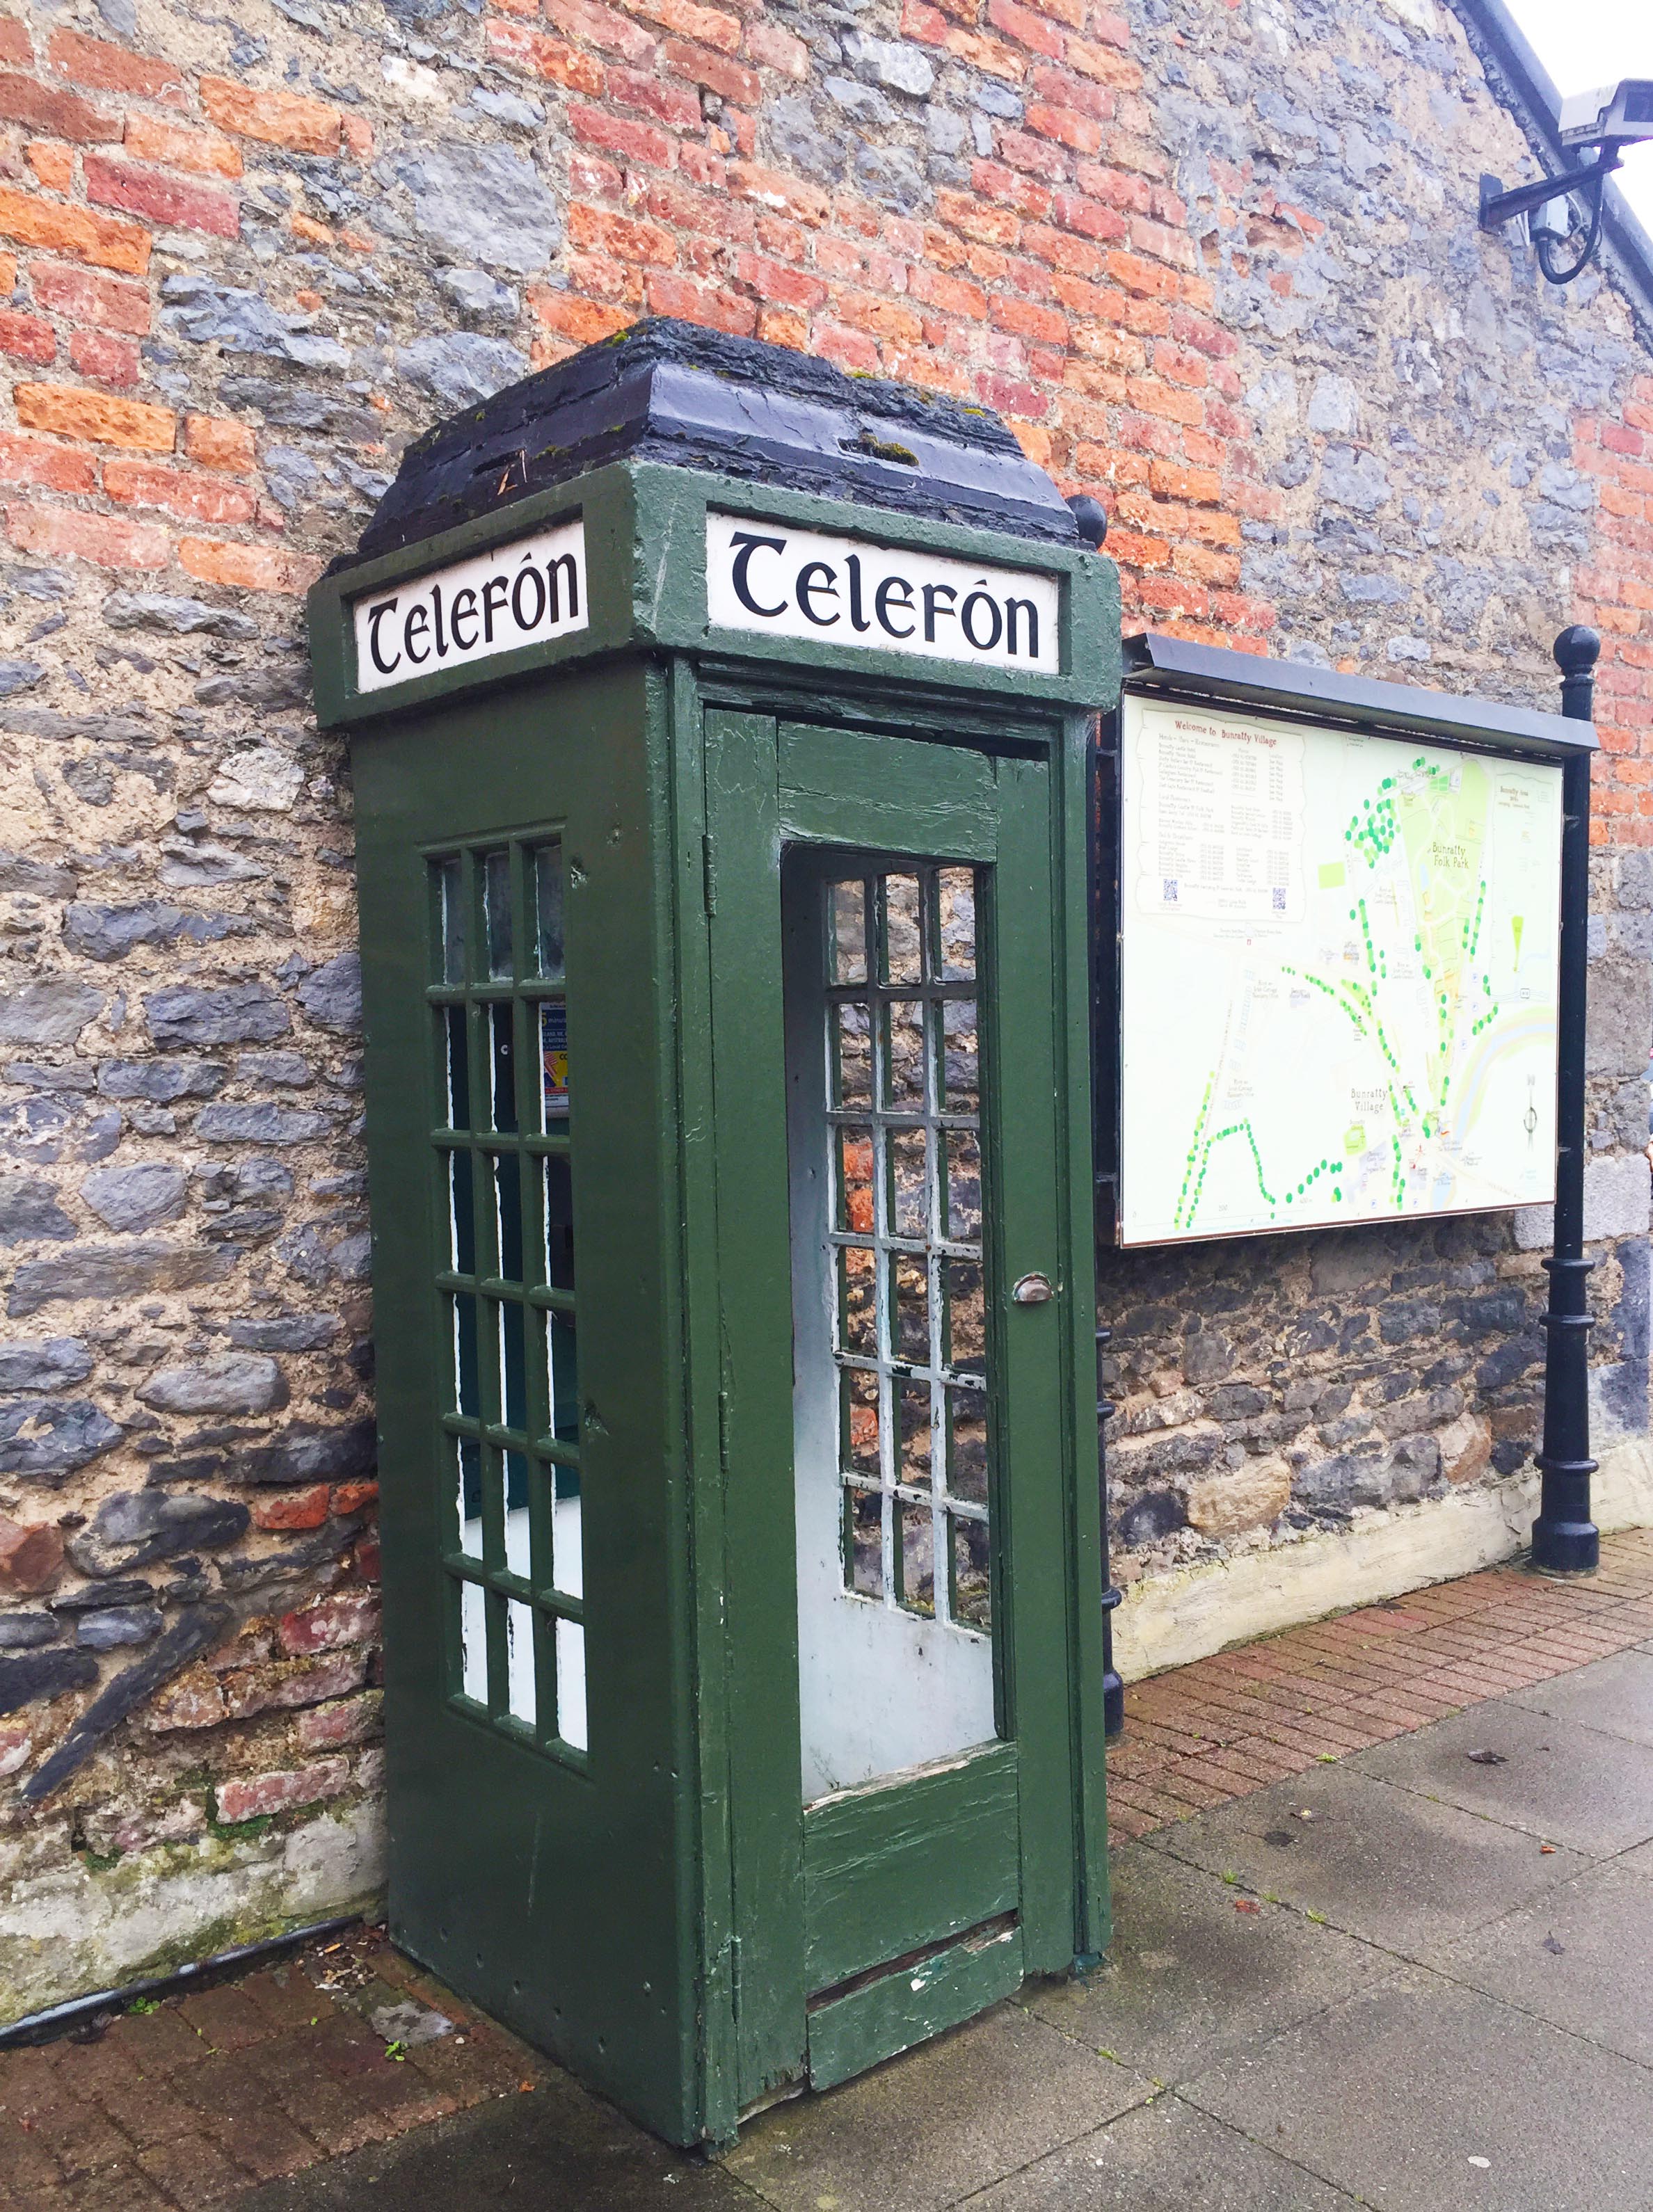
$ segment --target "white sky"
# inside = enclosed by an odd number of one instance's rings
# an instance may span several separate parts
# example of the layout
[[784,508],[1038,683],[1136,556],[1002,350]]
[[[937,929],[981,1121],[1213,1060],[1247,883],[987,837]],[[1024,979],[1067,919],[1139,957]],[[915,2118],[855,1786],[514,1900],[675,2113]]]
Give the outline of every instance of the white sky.
[[[1631,76],[1653,77],[1653,0],[1507,0],[1507,4],[1563,96]],[[1627,149],[1617,179],[1645,228],[1653,233],[1653,142]]]

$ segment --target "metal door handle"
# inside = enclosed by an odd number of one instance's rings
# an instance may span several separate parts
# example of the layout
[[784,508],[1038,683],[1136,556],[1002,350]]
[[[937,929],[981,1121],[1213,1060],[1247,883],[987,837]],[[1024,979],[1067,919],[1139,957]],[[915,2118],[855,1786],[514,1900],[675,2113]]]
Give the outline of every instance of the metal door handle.
[[1015,1283],[1012,1293],[1012,1301],[1020,1305],[1034,1305],[1049,1302],[1055,1294],[1048,1277],[1042,1273],[1034,1272],[1024,1275]]

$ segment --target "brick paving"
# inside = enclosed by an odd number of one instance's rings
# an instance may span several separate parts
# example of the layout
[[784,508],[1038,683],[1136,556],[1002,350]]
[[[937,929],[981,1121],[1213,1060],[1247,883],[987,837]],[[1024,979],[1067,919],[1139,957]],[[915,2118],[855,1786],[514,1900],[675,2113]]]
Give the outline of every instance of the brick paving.
[[[91,2039],[0,2053],[0,2208],[51,2212],[189,2212],[489,2099],[536,2092],[555,2076],[550,2065],[398,1955],[379,1931],[366,1931],[238,1980],[117,2016]],[[1604,1540],[1601,1573],[1580,1583],[1548,1580],[1515,1566],[1496,1568],[1214,1656],[1128,1689],[1127,1735],[1109,1753],[1109,1821],[1121,1842],[1483,1702],[1653,1638],[1653,1530]],[[443,2014],[452,2031],[421,2043],[374,2025],[387,2007]]]
[[1122,1842],[1326,1762],[1653,1638],[1653,1529],[1604,1538],[1599,1574],[1575,1581],[1542,1577],[1519,1565],[1503,1565],[1237,1648],[1127,1688],[1127,1735],[1109,1753],[1109,1814],[1111,1836]]

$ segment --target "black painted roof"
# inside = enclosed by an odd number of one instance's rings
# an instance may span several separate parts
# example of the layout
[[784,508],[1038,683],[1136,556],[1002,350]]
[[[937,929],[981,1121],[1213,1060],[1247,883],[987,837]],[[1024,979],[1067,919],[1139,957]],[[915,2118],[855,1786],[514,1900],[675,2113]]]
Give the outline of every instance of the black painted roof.
[[828,363],[785,349],[665,318],[646,320],[447,419],[410,446],[356,553],[334,563],[335,570],[419,541],[621,457],[647,459],[921,516],[1069,544],[1080,543],[1073,516],[1048,476],[1029,459],[996,413],[887,380],[848,374]]

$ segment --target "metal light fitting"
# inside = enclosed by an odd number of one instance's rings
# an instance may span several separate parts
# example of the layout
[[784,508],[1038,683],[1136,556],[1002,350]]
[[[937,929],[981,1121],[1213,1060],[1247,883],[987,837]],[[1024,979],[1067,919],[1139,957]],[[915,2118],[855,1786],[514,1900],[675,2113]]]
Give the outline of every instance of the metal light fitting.
[[[1601,149],[1597,160],[1587,166],[1507,191],[1499,178],[1484,173],[1480,181],[1480,226],[1492,232],[1523,216],[1543,274],[1553,284],[1564,285],[1579,276],[1595,257],[1600,238],[1606,179],[1620,166],[1624,145],[1653,138],[1653,80],[1631,79],[1563,100],[1557,116],[1556,136],[1570,154],[1594,146]],[[1576,194],[1585,201],[1586,221],[1575,228],[1570,203]],[[1559,253],[1574,239],[1583,239],[1570,263],[1561,263]]]

